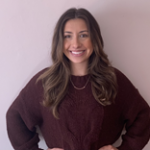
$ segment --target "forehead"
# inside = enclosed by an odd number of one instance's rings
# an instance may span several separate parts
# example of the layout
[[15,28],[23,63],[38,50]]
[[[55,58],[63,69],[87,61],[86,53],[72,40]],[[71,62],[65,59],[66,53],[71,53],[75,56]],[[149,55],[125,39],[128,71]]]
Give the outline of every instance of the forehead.
[[76,18],[78,19],[71,19],[68,21],[66,23],[64,27],[64,31],[74,31],[87,30],[87,26],[85,21],[82,19]]

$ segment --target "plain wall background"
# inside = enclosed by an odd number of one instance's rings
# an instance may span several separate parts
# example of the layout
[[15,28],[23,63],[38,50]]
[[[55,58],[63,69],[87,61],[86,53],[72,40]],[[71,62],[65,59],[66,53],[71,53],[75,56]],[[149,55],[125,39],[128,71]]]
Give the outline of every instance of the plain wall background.
[[[45,67],[50,65],[51,61],[49,55],[50,55],[51,39],[56,22],[62,13],[67,9],[71,7],[76,7],[78,8],[83,7],[89,10],[97,20],[100,26],[105,45],[105,50],[114,66],[121,70],[132,82],[139,90],[141,94],[150,105],[150,28],[150,0],[78,0],[74,1],[70,0],[0,0],[0,122],[1,120],[0,137],[1,149],[6,149],[13,150],[7,136],[5,116],[8,108],[20,91],[26,84],[32,76]],[[150,150],[150,141],[144,149],[145,150]],[[46,149],[43,141],[41,141],[40,146]]]

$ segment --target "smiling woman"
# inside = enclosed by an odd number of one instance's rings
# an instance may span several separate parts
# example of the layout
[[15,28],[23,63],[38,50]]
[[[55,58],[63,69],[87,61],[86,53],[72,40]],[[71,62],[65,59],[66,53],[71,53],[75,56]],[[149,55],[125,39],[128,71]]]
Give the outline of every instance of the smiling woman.
[[[149,139],[150,135],[150,108],[146,102],[125,75],[111,65],[103,49],[103,41],[98,24],[92,15],[85,9],[77,9],[73,8],[68,10],[61,16],[56,25],[52,43],[52,56],[53,64],[48,68],[44,69],[34,76],[20,93],[7,112],[7,127],[10,140],[15,150],[41,150],[38,146],[39,139],[36,130],[36,126],[39,126],[47,145],[48,150],[121,150],[141,150],[145,146]],[[127,133],[123,136],[121,145],[117,148],[112,145],[119,137],[124,127],[125,127]]]
[[[88,29],[86,24],[84,20],[82,19],[73,19],[66,22],[64,29],[64,49],[63,51],[65,55],[70,61],[71,69],[71,73],[74,75],[83,75],[88,73],[86,67],[87,69],[88,63],[89,58],[93,52],[93,47]],[[80,67],[80,71],[77,67],[77,66]],[[82,73],[81,71],[82,69]]]

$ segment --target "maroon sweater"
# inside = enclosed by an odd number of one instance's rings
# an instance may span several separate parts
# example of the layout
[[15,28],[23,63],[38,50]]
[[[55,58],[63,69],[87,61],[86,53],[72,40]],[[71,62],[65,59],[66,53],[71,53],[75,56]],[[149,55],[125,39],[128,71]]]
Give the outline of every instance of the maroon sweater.
[[[55,119],[50,111],[46,108],[41,105],[43,98],[43,90],[42,83],[35,84],[36,80],[44,71],[42,71],[35,75],[20,93],[16,99],[10,107],[7,113],[7,128],[9,137],[12,144],[15,150],[41,150],[38,146],[39,139],[36,130],[36,126],[39,126],[44,138],[46,143],[49,148],[62,148],[66,150],[97,150],[101,147],[105,145],[112,144],[118,139],[125,125],[126,130],[126,134],[122,136],[123,141],[118,150],[141,150],[145,146],[149,139],[150,135],[150,109],[147,103],[143,99],[135,87],[131,83],[120,71],[116,70],[117,80],[119,88],[118,90],[118,94],[115,100],[115,103],[109,106],[104,106],[100,105],[94,98],[92,94],[91,87],[91,82],[88,83],[85,89],[81,90],[75,90],[71,83],[69,83],[68,92],[65,97],[62,101],[60,105],[58,110],[60,115],[59,116],[60,119]],[[78,87],[82,87],[86,82],[89,76],[88,74],[84,76],[73,76],[71,77],[74,84]]]

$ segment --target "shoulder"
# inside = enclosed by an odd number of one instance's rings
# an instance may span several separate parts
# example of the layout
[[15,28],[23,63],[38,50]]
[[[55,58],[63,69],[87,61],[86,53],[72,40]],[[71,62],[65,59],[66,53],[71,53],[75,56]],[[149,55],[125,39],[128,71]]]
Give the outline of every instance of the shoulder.
[[[39,114],[40,113],[39,110],[40,106],[41,108],[41,104],[40,104],[43,99],[43,91],[42,82],[40,82],[36,83],[37,80],[39,76],[45,72],[48,68],[46,68],[42,70],[35,74],[25,86],[20,92],[16,98],[11,105],[8,111],[9,113],[9,115],[14,113],[15,112],[23,113],[28,114],[30,114],[29,116],[31,116],[31,114]],[[37,115],[33,115],[35,116]]]
[[135,101],[139,101],[137,100],[141,101],[141,96],[139,92],[135,86],[133,84],[126,76],[125,74],[124,74],[119,70],[115,68],[115,72],[117,81],[118,89],[116,100],[116,103],[117,101],[120,105],[124,105],[127,108],[127,105],[129,105],[128,107],[130,107],[130,105],[133,105],[137,102]]
[[43,97],[43,87],[42,82],[41,80],[37,82],[37,80],[40,76],[41,75],[46,71],[49,69],[47,68],[45,68],[43,69],[34,75],[28,82],[21,91],[19,95],[20,96],[22,96],[25,100],[26,98],[26,102],[29,101],[33,101],[38,99],[42,97]]
[[122,72],[115,68],[115,70],[118,86],[118,92],[116,100],[127,109],[131,108],[131,106],[135,106],[136,104],[136,107],[146,107],[148,106],[146,102],[143,98],[138,90],[132,83]]
[[119,90],[124,90],[122,91],[130,92],[137,91],[137,90],[133,84],[130,80],[126,75],[116,68],[114,68],[114,69],[116,76],[118,87]]
[[40,76],[49,69],[47,68],[45,68],[41,70],[34,75],[28,82],[25,87],[25,88],[33,86],[37,86],[42,84],[42,83],[41,79],[38,83],[37,81]]
[[49,69],[48,67],[46,68],[45,68],[36,73],[29,81],[29,83],[32,82],[36,82],[39,77]]
[[122,73],[119,69],[115,68],[114,67],[114,71],[116,75],[117,80],[120,81],[120,80],[123,81],[129,81],[129,80],[124,73]]

